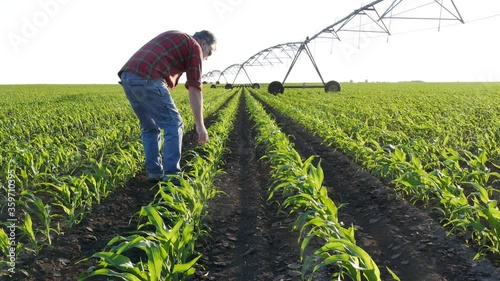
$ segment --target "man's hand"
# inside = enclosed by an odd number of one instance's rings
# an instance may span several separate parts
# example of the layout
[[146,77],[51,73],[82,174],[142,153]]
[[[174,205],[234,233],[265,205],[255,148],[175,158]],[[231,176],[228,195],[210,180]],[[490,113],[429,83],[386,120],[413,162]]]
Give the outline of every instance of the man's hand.
[[205,127],[206,126],[201,126],[196,128],[198,135],[198,143],[203,144],[205,144],[209,139],[208,133]]
[[209,138],[208,133],[205,127],[203,117],[203,96],[201,91],[195,87],[189,87],[189,95],[190,105],[192,109],[195,120],[195,124],[198,135],[198,143],[203,144],[207,142]]

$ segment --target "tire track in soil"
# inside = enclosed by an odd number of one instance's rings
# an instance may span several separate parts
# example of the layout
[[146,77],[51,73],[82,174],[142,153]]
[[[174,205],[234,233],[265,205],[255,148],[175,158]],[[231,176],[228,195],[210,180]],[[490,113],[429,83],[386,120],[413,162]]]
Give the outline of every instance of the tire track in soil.
[[[288,217],[284,212],[277,213],[278,208],[276,203],[267,202],[269,179],[269,167],[259,159],[262,155],[259,148],[255,149],[254,140],[253,124],[249,119],[242,94],[235,128],[230,137],[230,151],[225,158],[225,173],[218,177],[214,183],[217,188],[225,193],[217,196],[210,202],[206,222],[209,228],[210,238],[200,243],[199,249],[203,256],[199,261],[198,269],[195,275],[191,280],[227,280],[248,281],[257,280],[262,281],[271,280],[300,280],[300,270],[293,267],[299,263],[299,249],[297,232],[292,230],[294,218]],[[328,280],[318,276],[316,280]]]
[[385,271],[386,266],[395,272],[402,281],[500,281],[499,265],[483,258],[472,262],[475,252],[453,235],[446,236],[446,231],[440,224],[436,212],[419,208],[401,199],[396,199],[395,191],[351,161],[347,157],[322,143],[322,140],[291,120],[256,97],[265,107],[268,113],[273,114],[285,134],[292,135],[291,140],[303,158],[313,155],[319,156],[324,173],[324,185],[328,187],[329,195],[336,204],[348,203],[338,211],[340,219],[347,225],[355,225],[358,229],[356,233],[357,243],[370,254],[381,270],[383,280],[393,280]]

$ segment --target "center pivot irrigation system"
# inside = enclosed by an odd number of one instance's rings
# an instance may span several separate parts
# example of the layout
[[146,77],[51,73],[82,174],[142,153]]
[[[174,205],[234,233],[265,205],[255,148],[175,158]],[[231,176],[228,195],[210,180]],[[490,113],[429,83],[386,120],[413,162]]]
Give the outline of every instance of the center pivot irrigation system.
[[[283,93],[285,88],[324,88],[325,92],[338,92],[342,89],[340,83],[334,80],[325,82],[308,44],[312,41],[319,38],[342,41],[338,33],[345,32],[368,33],[377,33],[391,35],[390,28],[392,20],[429,20],[438,21],[438,31],[442,21],[455,21],[464,22],[453,0],[393,0],[387,1],[382,5],[383,0],[376,0],[355,10],[348,15],[323,29],[314,35],[306,37],[305,41],[283,43],[264,49],[253,55],[241,64],[233,64],[222,71],[216,70],[204,74],[202,78],[205,83],[213,78],[216,82],[210,86],[214,89],[220,82],[221,76],[226,81],[225,88],[230,90],[233,86],[260,88],[260,83],[253,83],[244,67],[271,66],[283,63],[291,59],[291,64],[282,82],[274,81],[268,84],[268,92],[274,94]],[[285,81],[302,53],[306,53],[322,82],[322,86],[314,85],[285,85]],[[238,76],[242,72],[246,75],[250,83],[239,85],[234,84]],[[423,17],[414,11],[427,9],[427,13],[436,14],[436,16],[428,17]],[[233,83],[228,83],[226,75],[234,75]]]

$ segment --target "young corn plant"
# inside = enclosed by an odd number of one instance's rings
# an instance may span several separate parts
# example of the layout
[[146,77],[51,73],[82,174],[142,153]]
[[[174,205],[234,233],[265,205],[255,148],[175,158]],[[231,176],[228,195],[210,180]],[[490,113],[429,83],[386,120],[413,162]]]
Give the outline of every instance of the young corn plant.
[[102,157],[99,160],[95,159],[91,159],[90,167],[89,167],[92,171],[92,176],[86,177],[86,183],[96,203],[99,204],[103,198],[106,198],[111,192],[110,188],[112,187],[111,182],[110,184],[112,174],[108,167],[104,165]]
[[51,208],[50,204],[44,204],[41,198],[38,197],[33,193],[29,191],[23,191],[21,195],[21,199],[19,201],[21,206],[23,206],[27,212],[32,214],[37,217],[40,227],[38,231],[42,234],[48,245],[52,245],[52,233],[58,235],[60,232],[59,224],[56,229],[52,227],[52,219],[55,215],[51,214]]
[[[182,249],[186,242],[190,240],[192,228],[186,227],[187,223],[180,219],[175,223],[172,228],[168,229],[162,217],[154,207],[150,206],[144,206],[141,212],[147,217],[148,222],[140,226],[140,228],[154,226],[154,231],[142,230],[138,230],[137,233],[127,237],[117,236],[108,243],[109,251],[101,252],[92,255],[92,258],[100,258],[99,264],[95,267],[90,268],[79,277],[79,280],[85,280],[94,276],[101,276],[118,277],[125,280],[164,281],[171,280],[173,281],[182,280],[182,276],[194,273],[192,266],[198,260],[200,256],[196,257],[185,263],[177,263],[177,256]],[[133,262],[124,254],[128,251],[133,249],[138,249],[146,255],[143,257],[146,261]]]
[[471,172],[467,173],[464,180],[473,183],[473,187],[478,185],[483,187],[487,189],[489,195],[493,195],[493,193],[500,191],[496,189],[491,186],[493,180],[500,180],[500,173],[491,171],[490,164],[491,162],[493,164],[487,154],[486,150],[482,150],[479,155],[475,155],[468,151],[463,151],[467,158],[467,165]]
[[25,215],[22,225],[18,226],[18,229],[22,232],[21,237],[21,239],[27,237],[29,244],[32,248],[25,247],[27,251],[32,252],[36,255],[38,255],[44,245],[37,239],[37,234],[38,232],[34,229],[31,217],[28,213],[24,213]]
[[4,254],[2,255],[6,257],[9,255],[10,247],[11,247],[9,237],[5,231],[2,224],[2,226],[0,229],[0,251]]
[[[16,258],[14,258],[19,256],[24,247],[24,244],[19,241],[10,240],[8,235],[5,231],[3,227],[0,227],[0,252],[3,254],[0,258],[0,277],[5,277],[7,281],[13,272],[8,270],[14,268],[15,268]],[[23,273],[27,276],[26,270],[22,269],[16,269],[16,271]]]
[[60,207],[65,214],[65,219],[68,227],[70,228],[79,223],[89,211],[92,205],[92,198],[90,195],[90,191],[86,183],[85,176],[81,177],[67,177],[56,183],[47,182],[40,185],[50,188],[43,191],[54,197],[52,205]]

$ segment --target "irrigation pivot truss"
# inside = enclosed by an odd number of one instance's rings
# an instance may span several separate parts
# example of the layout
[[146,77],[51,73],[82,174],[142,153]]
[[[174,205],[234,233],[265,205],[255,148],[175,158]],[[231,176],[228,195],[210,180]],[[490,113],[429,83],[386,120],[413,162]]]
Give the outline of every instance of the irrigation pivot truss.
[[224,78],[227,84],[227,80],[226,78],[220,70],[214,70],[202,75],[202,79],[205,83],[209,83],[211,80],[215,80],[211,83],[215,83],[219,84],[220,77],[224,77]]
[[[429,20],[438,22],[438,31],[442,21],[456,21],[465,23],[453,0],[376,0],[355,10],[351,13],[313,35],[308,37],[303,41],[290,42],[275,45],[262,50],[253,55],[241,64],[234,64],[221,71],[212,71],[202,77],[205,79],[213,79],[218,74],[217,85],[222,76],[226,81],[226,88],[232,88],[239,74],[243,72],[248,78],[250,86],[256,88],[261,86],[257,83],[253,83],[244,67],[272,66],[283,63],[291,59],[292,61],[283,80],[269,83],[268,92],[274,94],[283,93],[285,88],[324,88],[325,92],[337,92],[341,90],[341,85],[336,80],[331,80],[325,83],[318,66],[308,45],[311,41],[318,39],[327,39],[341,41],[341,33],[375,33],[391,35],[391,25],[394,20]],[[312,85],[293,86],[285,84],[287,78],[302,53],[307,55],[321,80],[322,86]],[[225,75],[230,74],[234,76],[233,83],[227,83]]]
[[[227,81],[226,75],[230,75],[234,78],[233,82],[225,85],[226,88],[230,88],[233,86],[236,79],[240,73],[244,73],[248,79],[250,85],[255,88],[261,87],[258,83],[253,83],[245,68],[246,67],[272,66],[282,64],[287,60],[294,58],[303,44],[303,42],[291,42],[280,44],[262,50],[248,58],[247,60],[240,64],[232,64],[222,71],[215,70],[203,75],[202,79],[206,81],[211,79],[215,79],[215,84],[220,84],[220,78],[222,77]],[[214,78],[218,75],[217,79]],[[215,85],[211,86],[215,88]]]

